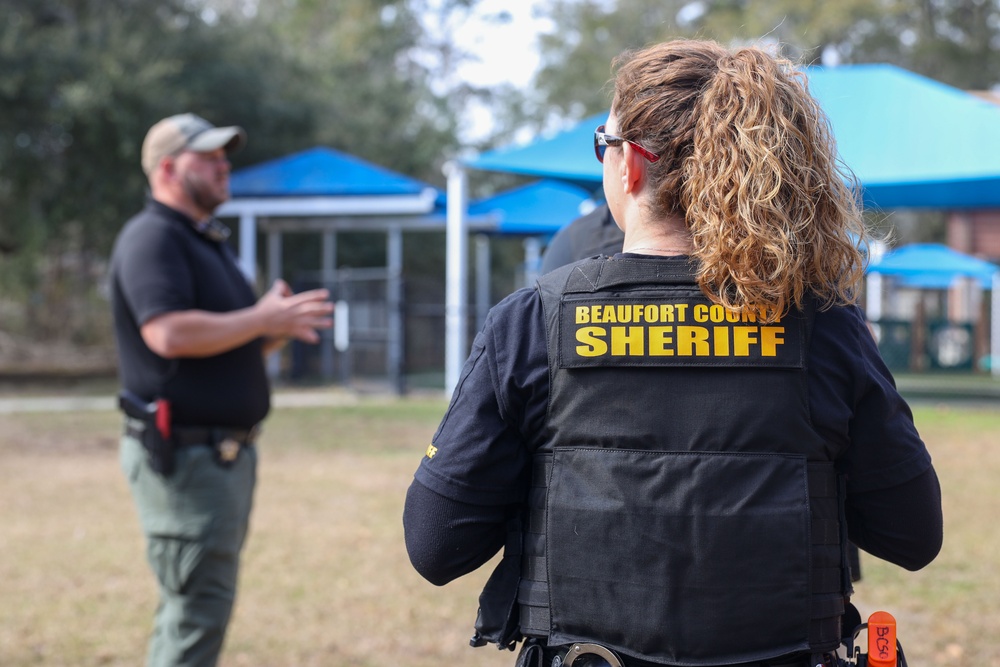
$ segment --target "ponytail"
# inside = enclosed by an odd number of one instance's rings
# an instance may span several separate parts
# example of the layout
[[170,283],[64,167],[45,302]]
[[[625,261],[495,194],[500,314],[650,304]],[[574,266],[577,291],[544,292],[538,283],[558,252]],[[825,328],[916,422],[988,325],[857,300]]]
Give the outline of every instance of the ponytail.
[[[800,308],[809,293],[817,297],[822,307],[854,302],[865,269],[859,249],[866,236],[852,175],[839,164],[829,123],[808,90],[805,75],[788,62],[753,47],[731,52],[712,42],[676,41],[631,54],[616,82],[615,110],[621,127],[639,132],[645,146],[670,158],[650,168],[650,182],[655,190],[655,214],[679,213],[685,217],[700,265],[698,279],[703,291],[715,301],[735,311],[766,310],[780,316],[791,307]],[[639,84],[647,85],[641,92],[626,89]],[[658,76],[656,87],[647,83]]]

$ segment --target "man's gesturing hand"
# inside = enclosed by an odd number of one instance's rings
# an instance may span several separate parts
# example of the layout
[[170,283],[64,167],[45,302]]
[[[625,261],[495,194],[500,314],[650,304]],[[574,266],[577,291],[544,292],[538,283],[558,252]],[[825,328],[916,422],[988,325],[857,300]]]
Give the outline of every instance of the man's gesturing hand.
[[294,294],[286,282],[278,278],[272,286],[259,300],[256,307],[263,321],[265,330],[268,336],[276,338],[292,338],[309,343],[317,343],[320,339],[318,330],[331,328],[333,321],[331,316],[335,307],[329,300],[329,291],[325,289],[316,289]]

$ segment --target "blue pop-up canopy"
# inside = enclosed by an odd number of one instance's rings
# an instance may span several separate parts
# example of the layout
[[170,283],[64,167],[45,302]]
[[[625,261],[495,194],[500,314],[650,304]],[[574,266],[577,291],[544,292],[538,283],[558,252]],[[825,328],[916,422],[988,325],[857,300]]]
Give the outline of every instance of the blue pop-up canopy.
[[550,234],[554,233],[582,214],[584,205],[592,199],[587,191],[573,185],[553,180],[542,180],[505,191],[500,194],[469,204],[469,216],[488,216],[496,220],[496,230],[501,233],[514,234]]
[[[857,65],[832,68],[808,68],[809,87],[830,119],[841,157],[863,185],[866,205],[881,208],[927,208],[958,209],[1000,207],[1000,108],[962,91],[891,65]],[[467,162],[471,168],[569,180],[577,184],[599,187],[603,171],[592,152],[593,129],[607,120],[606,112],[588,118],[562,132],[527,145],[487,152]]]
[[530,176],[560,179],[571,182],[585,189],[593,190],[601,186],[603,175],[601,164],[596,160],[593,148],[594,129],[607,121],[608,113],[604,112],[587,118],[575,125],[550,137],[540,139],[527,145],[503,148],[487,152],[467,162],[468,166],[481,170],[507,172]]
[[959,252],[940,244],[912,244],[890,251],[870,266],[868,272],[897,277],[906,286],[928,288],[948,288],[959,278],[974,278],[982,289],[990,289],[994,278],[1000,269],[997,265]]

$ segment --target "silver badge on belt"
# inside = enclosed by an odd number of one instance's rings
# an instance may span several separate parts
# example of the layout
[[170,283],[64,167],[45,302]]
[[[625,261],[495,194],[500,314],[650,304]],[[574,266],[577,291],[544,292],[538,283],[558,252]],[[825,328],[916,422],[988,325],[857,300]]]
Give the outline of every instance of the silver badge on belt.
[[217,448],[220,461],[230,463],[236,460],[239,454],[241,445],[238,441],[232,438],[225,438],[217,443]]

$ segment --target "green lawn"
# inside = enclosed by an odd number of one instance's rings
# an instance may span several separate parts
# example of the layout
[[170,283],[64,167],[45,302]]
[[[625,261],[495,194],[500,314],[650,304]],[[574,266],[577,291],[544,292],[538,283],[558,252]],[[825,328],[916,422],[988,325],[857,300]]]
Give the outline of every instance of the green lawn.
[[[432,667],[449,664],[512,666],[514,656],[491,647],[473,650],[467,646],[486,569],[440,589],[430,585],[412,571],[403,548],[401,517],[404,492],[446,406],[441,400],[370,400],[351,407],[278,408],[268,421],[261,447],[260,480],[237,606],[221,667],[384,665]],[[0,666],[135,666],[142,662],[156,596],[134,511],[117,463],[118,416],[113,411],[0,415],[0,585]],[[1000,599],[1000,534],[992,520],[1000,516],[1000,411],[932,406],[916,408],[916,421],[934,457],[944,489],[947,539],[940,558],[922,572],[909,573],[862,554],[864,578],[857,586],[856,600],[865,612],[881,608],[895,613],[910,665],[1000,667]]]

